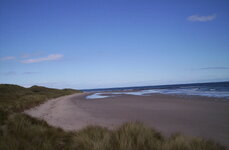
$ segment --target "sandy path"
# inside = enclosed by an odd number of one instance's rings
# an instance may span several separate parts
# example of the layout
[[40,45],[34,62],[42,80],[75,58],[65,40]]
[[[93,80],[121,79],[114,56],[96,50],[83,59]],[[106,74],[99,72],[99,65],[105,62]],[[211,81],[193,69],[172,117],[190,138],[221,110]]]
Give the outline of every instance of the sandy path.
[[198,97],[186,97],[167,95],[155,94],[151,96],[138,96],[122,95],[122,96],[99,99],[86,100],[85,97],[88,94],[84,93],[82,94],[77,94],[66,96],[51,100],[35,108],[25,111],[28,115],[46,120],[51,125],[60,127],[66,130],[76,130],[92,124],[104,126],[112,128],[124,122],[131,121],[140,121],[161,131],[167,135],[175,132],[179,132],[194,136],[199,136],[216,140],[229,147],[229,121],[228,117],[229,113],[229,102],[218,99]]

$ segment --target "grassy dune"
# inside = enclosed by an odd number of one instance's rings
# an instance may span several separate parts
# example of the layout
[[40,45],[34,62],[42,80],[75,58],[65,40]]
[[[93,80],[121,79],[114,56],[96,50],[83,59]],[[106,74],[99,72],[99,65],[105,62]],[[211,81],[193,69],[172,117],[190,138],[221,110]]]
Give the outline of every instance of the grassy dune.
[[20,86],[14,85],[5,84],[1,84],[0,87],[0,116],[1,116],[0,120],[0,124],[4,122],[9,114],[15,113],[16,112],[20,112],[24,110],[35,106],[49,99],[58,97],[75,93],[80,91],[75,90],[71,89],[65,89],[61,90],[57,89],[53,89],[44,87],[37,86],[33,86],[30,88],[25,88]]
[[14,85],[5,84],[1,84],[0,87],[0,99],[1,97],[0,105],[1,103],[0,109],[2,109],[17,112],[24,110],[24,109],[32,107],[45,101],[51,98],[55,98],[61,96],[71,94],[80,91],[69,89],[65,89],[61,90],[57,89],[53,89],[39,86],[33,86],[30,88],[25,88],[20,86]]
[[42,87],[34,86],[30,88],[25,88],[14,85],[0,85],[0,150],[224,150],[224,147],[213,141],[195,137],[189,137],[179,134],[168,137],[164,137],[161,133],[138,122],[133,122],[124,124],[113,130],[97,126],[90,126],[78,131],[67,132],[62,130],[62,129],[49,126],[45,121],[35,119],[20,113],[23,109],[29,108],[45,101],[48,99],[60,96],[74,93],[79,91],[69,89],[61,90],[51,89]]

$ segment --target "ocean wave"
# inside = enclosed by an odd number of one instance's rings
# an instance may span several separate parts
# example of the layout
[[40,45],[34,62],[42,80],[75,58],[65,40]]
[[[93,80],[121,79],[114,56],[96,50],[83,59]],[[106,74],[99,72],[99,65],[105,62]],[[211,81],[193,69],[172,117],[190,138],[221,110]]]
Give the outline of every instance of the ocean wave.
[[[155,93],[166,94],[184,95],[204,96],[211,97],[224,98],[229,99],[229,92],[225,91],[214,91],[216,90],[203,91],[196,89],[151,89],[149,90],[131,91],[116,92],[102,93],[95,93],[86,97],[88,99],[94,99],[103,98],[112,97],[115,95],[119,95],[124,94],[128,95],[143,96],[147,96]],[[108,94],[109,95],[104,95],[104,94]]]

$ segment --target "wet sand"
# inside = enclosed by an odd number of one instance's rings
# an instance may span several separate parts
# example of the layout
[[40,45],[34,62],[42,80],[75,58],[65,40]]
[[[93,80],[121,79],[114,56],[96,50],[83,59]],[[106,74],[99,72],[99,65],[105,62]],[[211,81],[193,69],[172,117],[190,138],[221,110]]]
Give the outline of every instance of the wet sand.
[[224,99],[193,96],[181,96],[157,94],[153,94],[149,96],[142,96],[124,95],[113,97],[98,99],[84,99],[89,93],[85,93],[81,94],[77,94],[66,96],[51,100],[39,106],[26,111],[24,112],[32,116],[46,120],[51,125],[62,128],[66,130],[75,130],[80,129],[88,125],[98,125],[113,128],[125,122],[132,121],[140,121],[149,126],[151,126],[160,131],[164,134],[167,135],[178,132],[193,136],[198,136],[215,140],[223,144],[229,148],[229,101]]

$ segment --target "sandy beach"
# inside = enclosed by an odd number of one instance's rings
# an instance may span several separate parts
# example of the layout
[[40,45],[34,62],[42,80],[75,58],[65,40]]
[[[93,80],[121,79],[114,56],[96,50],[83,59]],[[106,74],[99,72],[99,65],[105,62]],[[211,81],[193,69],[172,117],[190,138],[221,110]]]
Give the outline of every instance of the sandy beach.
[[112,97],[99,99],[86,99],[84,97],[92,93],[83,93],[79,94],[76,94],[65,96],[50,100],[43,104],[34,108],[25,111],[25,113],[37,118],[44,119],[51,125],[62,128],[65,130],[75,130],[80,129],[88,125],[98,125],[113,128],[125,122],[132,121],[140,121],[161,131],[163,134],[168,135],[178,132],[193,136],[198,136],[212,139],[221,143],[229,148],[229,141],[228,143],[229,135],[229,101],[224,99],[195,96],[181,96],[157,94],[153,94],[149,96],[144,96],[122,95],[116,97]]

